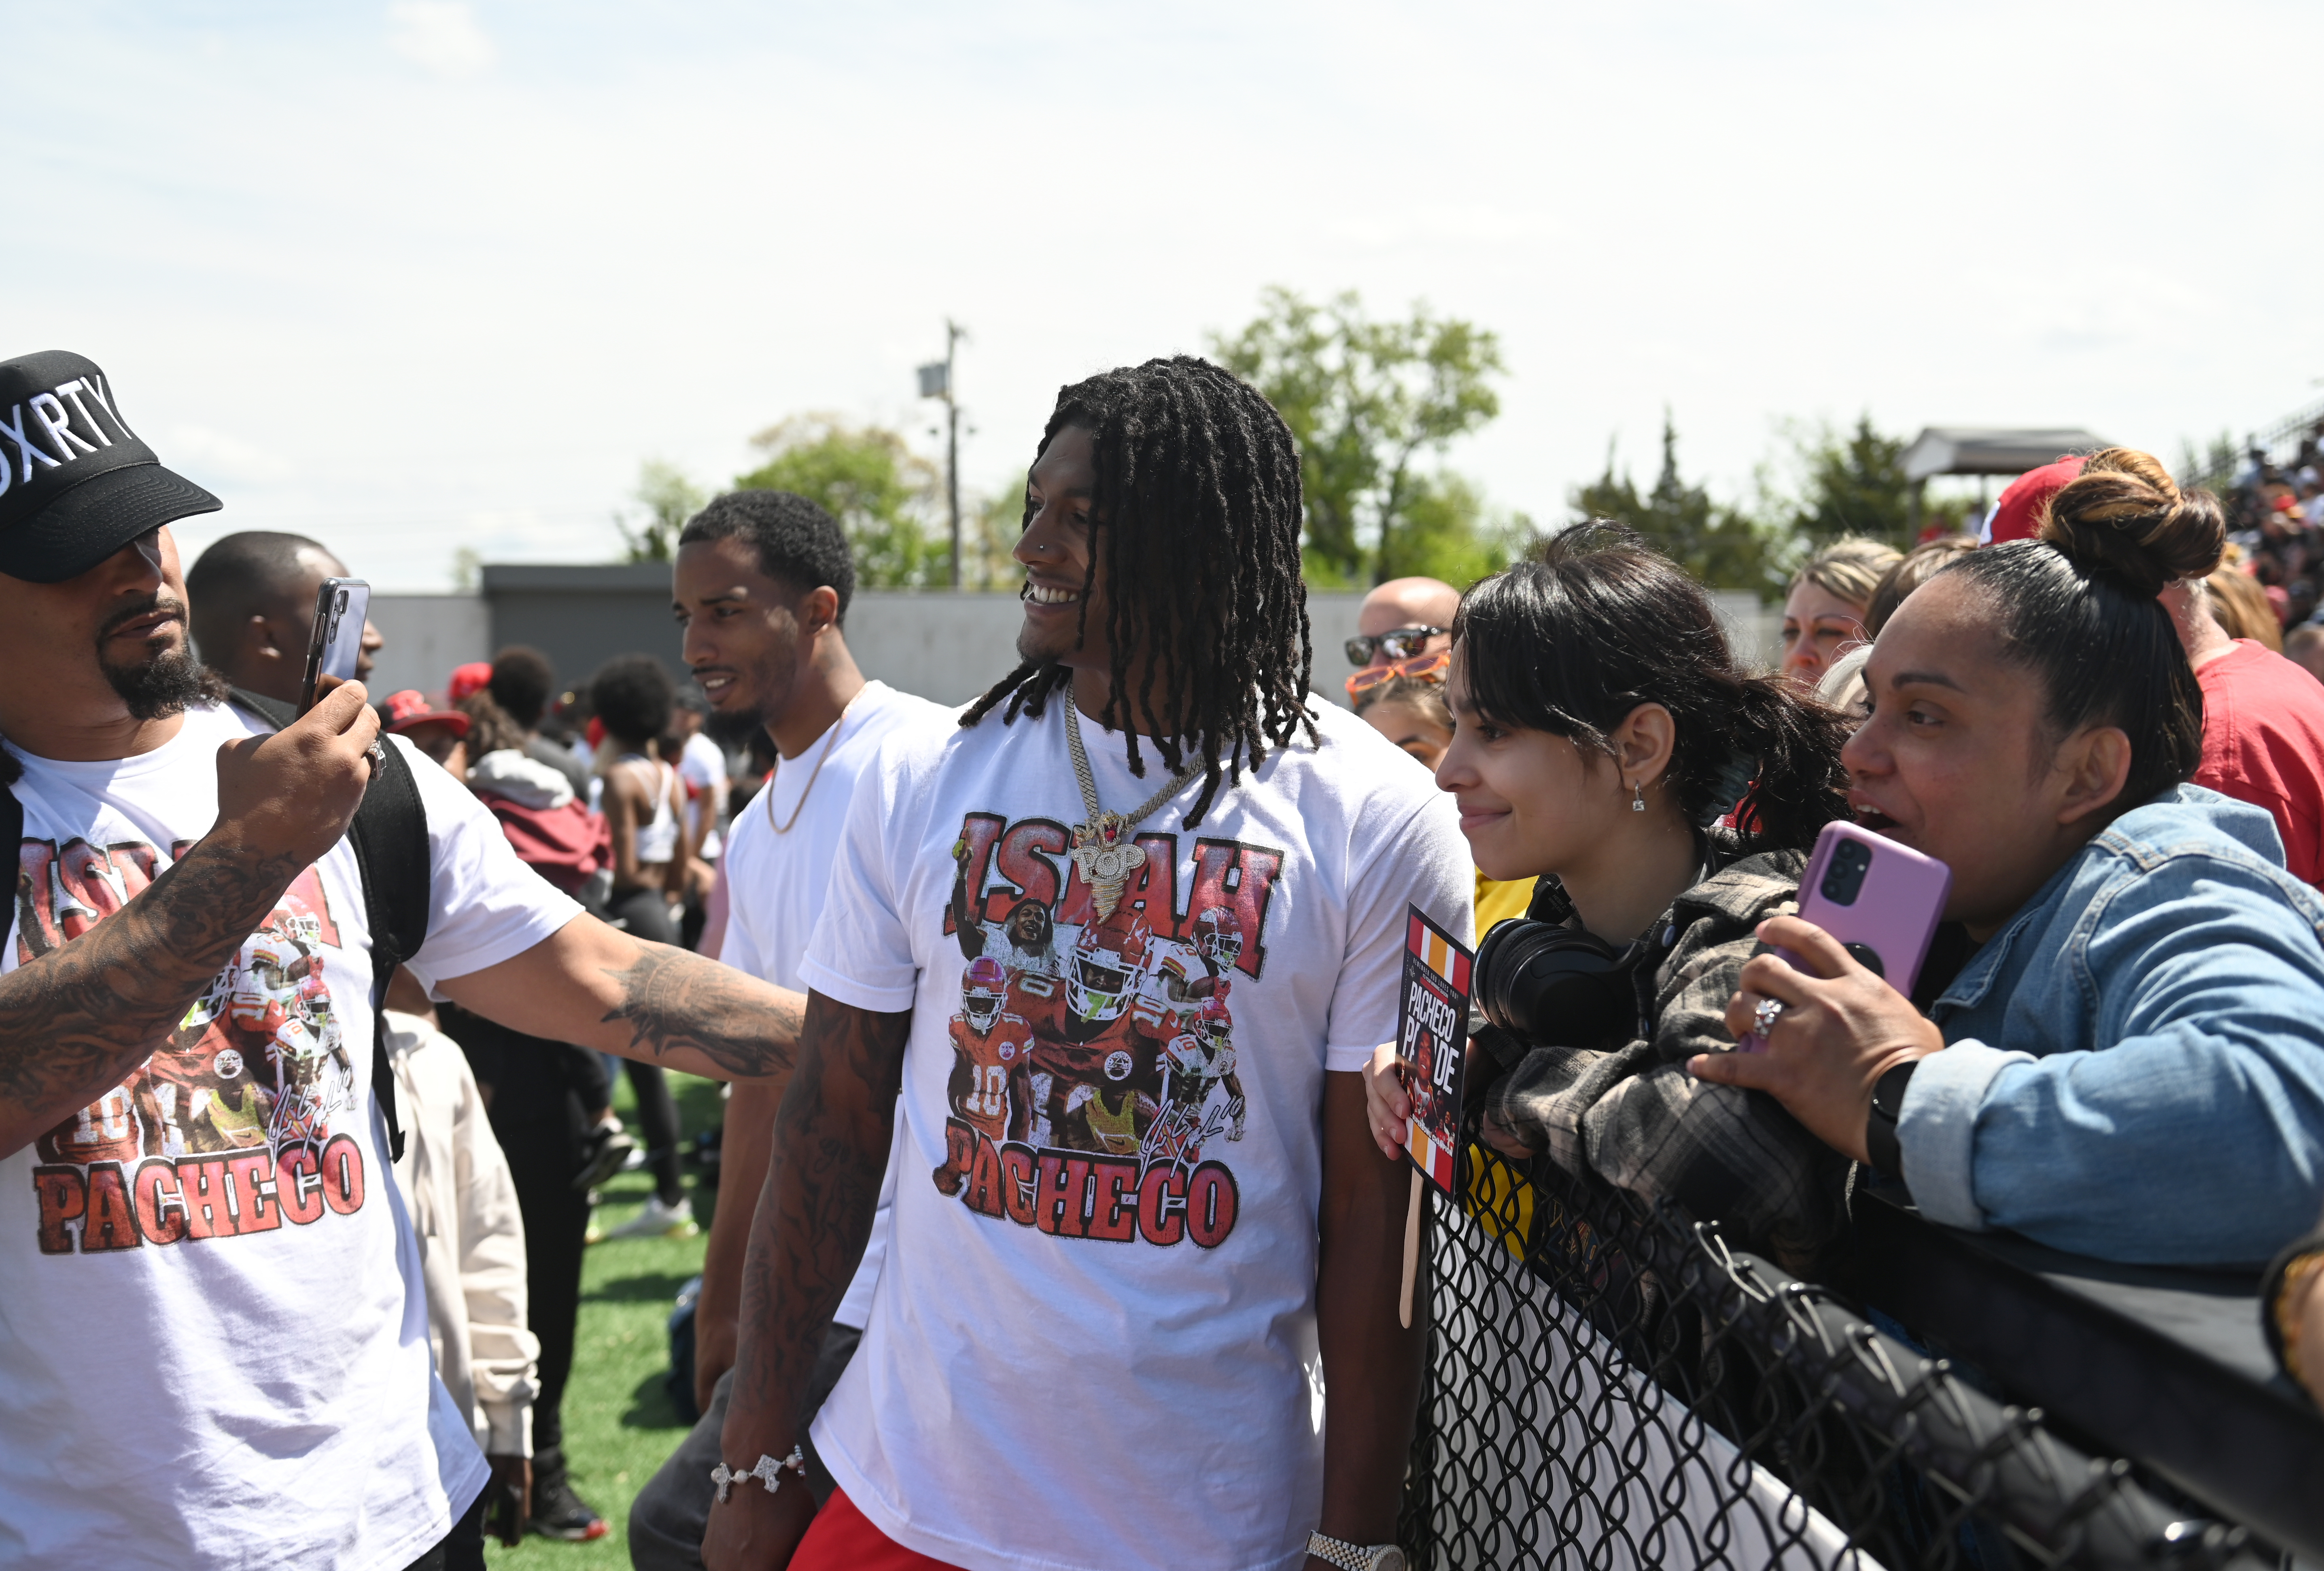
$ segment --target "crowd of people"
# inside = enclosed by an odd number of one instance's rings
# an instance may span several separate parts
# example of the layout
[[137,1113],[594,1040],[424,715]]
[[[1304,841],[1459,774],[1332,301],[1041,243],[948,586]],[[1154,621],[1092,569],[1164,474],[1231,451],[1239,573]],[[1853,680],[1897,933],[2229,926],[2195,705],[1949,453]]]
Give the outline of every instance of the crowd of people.
[[[1701,586],[1618,526],[1584,524],[1469,588],[1403,578],[1372,591],[1345,651],[1350,711],[1312,695],[1296,448],[1276,411],[1229,372],[1180,356],[1068,385],[1036,447],[1019,541],[1024,626],[982,698],[952,711],[865,679],[845,638],[855,570],[840,525],[801,496],[723,494],[683,526],[670,579],[691,702],[650,654],[609,663],[565,716],[545,660],[520,648],[450,674],[442,696],[335,687],[299,714],[309,606],[339,559],[298,535],[230,535],[182,571],[168,524],[218,506],[133,435],[99,367],[60,353],[1,362],[0,735],[22,852],[0,1021],[11,1292],[0,1298],[0,1556],[32,1563],[478,1566],[485,1533],[603,1534],[563,1462],[563,1409],[592,1187],[633,1159],[656,1179],[639,1231],[689,1230],[665,1068],[726,1080],[724,1187],[695,1307],[696,1424],[631,1505],[629,1550],[640,1567],[1400,1566],[1397,1512],[1422,1380],[1428,1311],[1400,1313],[1409,1095],[1392,1040],[1412,910],[1462,941],[1516,918],[1556,929],[1582,1002],[1531,1026],[1479,1030],[1480,1136],[1500,1151],[1680,1203],[1803,1273],[1844,1252],[1852,1183],[1898,1185],[1927,1216],[2122,1261],[2251,1267],[2286,1367],[2324,1390],[2324,687],[2246,624],[2260,547],[2232,559],[2227,512],[2130,448],[2063,458],[2006,491],[1986,541],[1836,542],[1798,574],[1772,673],[1735,650]],[[1944,863],[1952,883],[1931,956],[1906,994],[1797,912],[1808,850],[1842,819]],[[746,805],[718,830],[727,758],[701,731],[756,750]],[[611,1114],[607,1053],[635,1090],[642,1144]]]

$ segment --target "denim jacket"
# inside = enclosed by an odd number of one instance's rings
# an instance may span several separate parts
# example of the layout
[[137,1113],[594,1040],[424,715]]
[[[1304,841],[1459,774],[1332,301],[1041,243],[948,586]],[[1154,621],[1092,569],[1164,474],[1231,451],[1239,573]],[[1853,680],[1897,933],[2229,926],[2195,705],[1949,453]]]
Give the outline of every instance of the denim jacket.
[[2008,1228],[2060,1249],[2128,1262],[2223,1264],[2262,1261],[2315,1222],[2324,1170],[2324,900],[2285,871],[2280,839],[2268,813],[2199,787],[2181,786],[2122,815],[2058,871],[1946,989],[1931,1012],[1949,1045],[1917,1067],[1900,1113],[1904,1176],[1920,1209],[1933,1221],[1970,1228]]

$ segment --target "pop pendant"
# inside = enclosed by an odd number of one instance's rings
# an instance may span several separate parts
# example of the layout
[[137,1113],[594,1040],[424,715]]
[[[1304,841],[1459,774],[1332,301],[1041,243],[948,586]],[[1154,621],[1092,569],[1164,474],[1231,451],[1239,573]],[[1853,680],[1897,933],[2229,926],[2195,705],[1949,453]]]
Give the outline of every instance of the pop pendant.
[[1123,838],[1130,824],[1121,814],[1100,812],[1093,822],[1072,827],[1073,847],[1071,855],[1091,891],[1095,916],[1100,922],[1110,917],[1118,907],[1128,879],[1146,860],[1146,852],[1135,843]]

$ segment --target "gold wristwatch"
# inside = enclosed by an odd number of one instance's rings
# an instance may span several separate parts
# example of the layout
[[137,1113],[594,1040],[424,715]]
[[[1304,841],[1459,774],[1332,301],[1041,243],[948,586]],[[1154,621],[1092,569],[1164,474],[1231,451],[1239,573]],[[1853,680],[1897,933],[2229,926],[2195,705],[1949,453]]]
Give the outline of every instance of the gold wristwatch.
[[1367,1546],[1353,1545],[1314,1530],[1307,1543],[1308,1553],[1343,1571],[1408,1571],[1408,1562],[1402,1549],[1395,1544]]

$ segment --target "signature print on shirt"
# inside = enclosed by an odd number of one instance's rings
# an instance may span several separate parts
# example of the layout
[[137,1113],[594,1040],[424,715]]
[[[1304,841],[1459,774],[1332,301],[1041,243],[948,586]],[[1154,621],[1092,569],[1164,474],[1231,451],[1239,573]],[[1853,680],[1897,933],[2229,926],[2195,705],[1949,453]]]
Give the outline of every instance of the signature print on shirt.
[[1267,913],[1285,861],[1282,850],[1212,837],[1195,840],[1193,887],[1183,909],[1177,901],[1178,836],[1155,833],[1136,836],[1146,855],[1113,913],[1099,920],[1087,885],[1065,855],[1070,836],[1056,820],[967,813],[954,854],[959,871],[944,923],[966,956],[959,1008],[948,1026],[955,1059],[947,1089],[946,1159],[932,1174],[937,1188],[979,1213],[1064,1237],[1216,1247],[1233,1229],[1240,1188],[1221,1149],[1244,1137],[1248,1103],[1237,1067],[1231,993],[1236,981],[1262,976]]
[[[309,867],[190,1007],[164,1045],[115,1088],[39,1137],[34,1173],[40,1250],[46,1254],[94,1253],[264,1232],[360,1209],[367,1176],[360,1142],[331,1129],[332,1115],[355,1104],[355,1070],[326,980],[324,949],[343,947],[318,873]],[[26,963],[90,929],[147,886],[164,864],[152,846],[134,841],[105,846],[25,838],[21,844],[16,913],[18,964]]]

